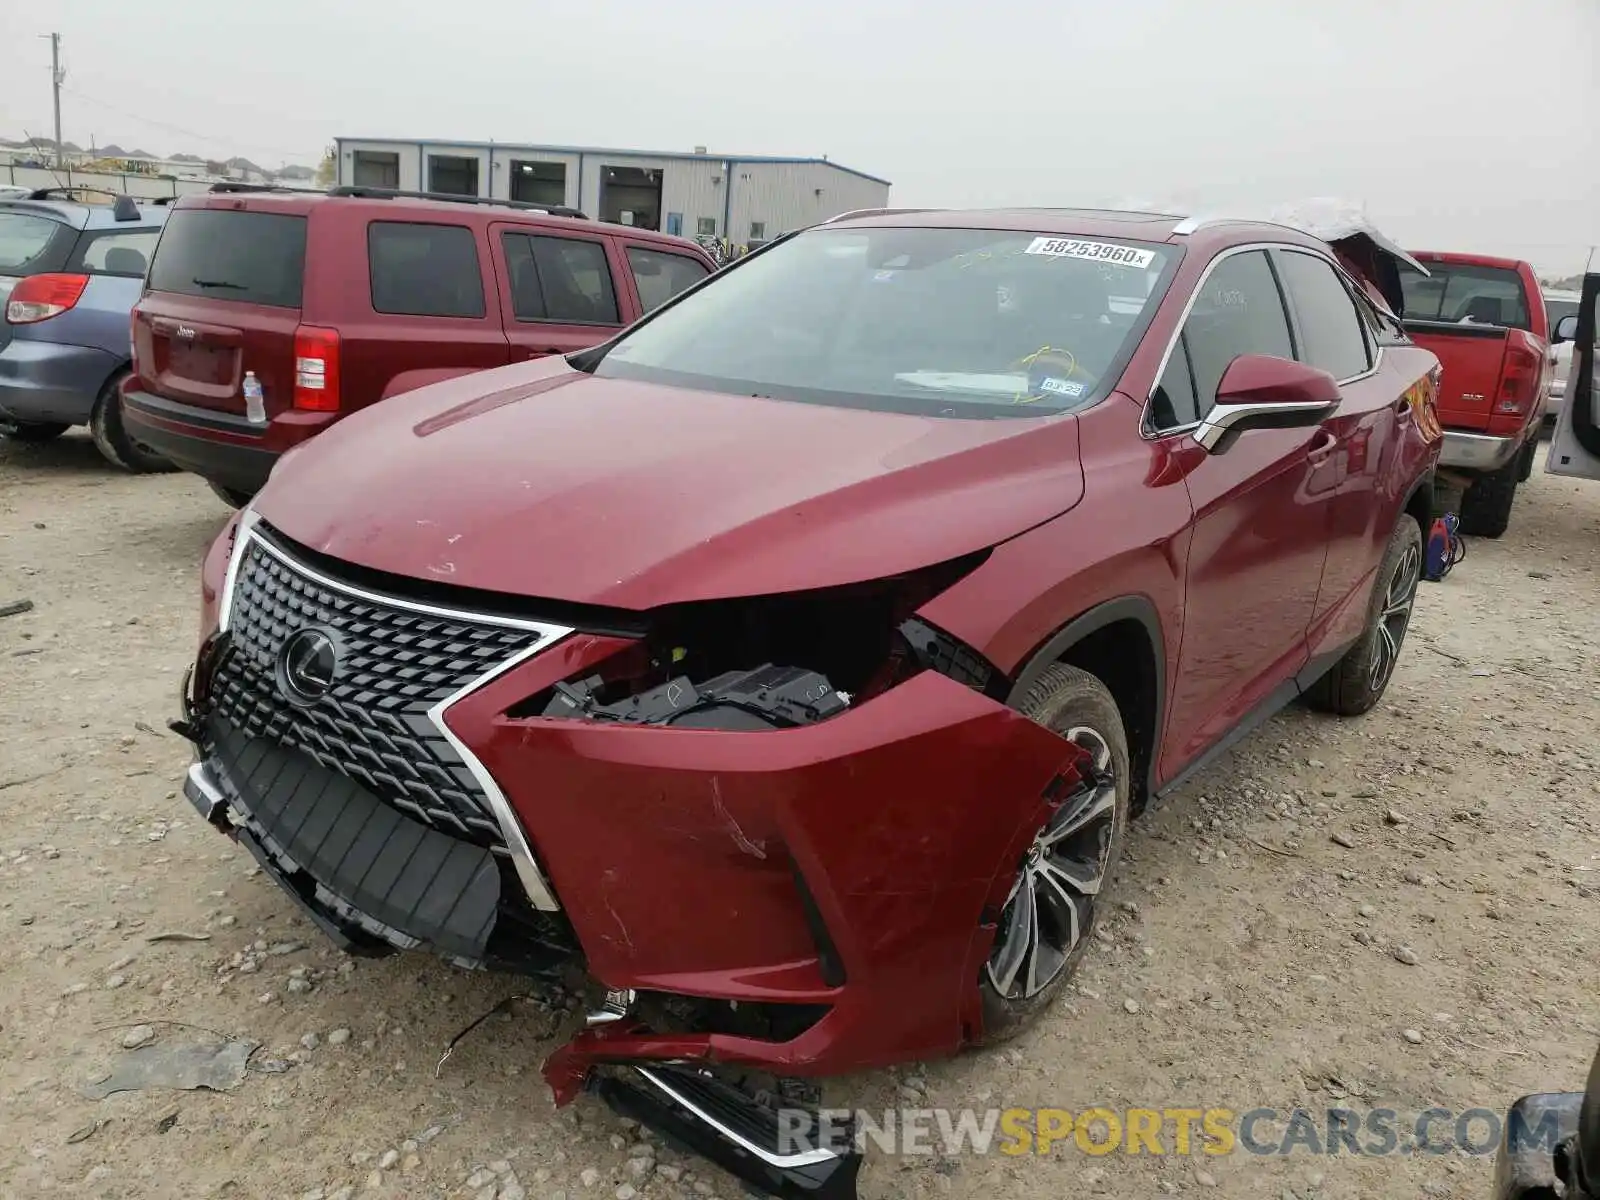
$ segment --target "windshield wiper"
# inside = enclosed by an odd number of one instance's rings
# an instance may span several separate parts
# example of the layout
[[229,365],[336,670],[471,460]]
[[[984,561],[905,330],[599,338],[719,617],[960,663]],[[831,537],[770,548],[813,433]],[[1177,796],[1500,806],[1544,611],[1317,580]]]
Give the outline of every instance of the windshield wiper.
[[205,288],[236,290],[246,290],[246,286],[233,282],[204,279],[196,277],[191,280],[196,285]]

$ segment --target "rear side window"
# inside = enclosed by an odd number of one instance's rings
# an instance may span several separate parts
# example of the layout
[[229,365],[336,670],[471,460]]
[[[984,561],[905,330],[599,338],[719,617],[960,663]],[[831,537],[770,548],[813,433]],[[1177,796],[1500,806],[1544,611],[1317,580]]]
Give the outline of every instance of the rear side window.
[[1280,293],[1264,251],[1250,251],[1229,256],[1218,265],[1204,282],[1184,327],[1184,343],[1187,347],[1200,409],[1209,409],[1215,398],[1221,379],[1234,358],[1247,353],[1294,358],[1287,318]]
[[307,220],[303,216],[247,211],[199,208],[174,210],[163,228],[146,280],[151,290],[296,309],[301,306]]
[[0,211],[0,272],[29,273],[56,269],[64,257],[64,244],[69,245],[73,232],[70,226],[46,217],[15,211]]
[[387,314],[466,318],[483,318],[486,310],[475,237],[470,229],[462,226],[419,223],[373,222],[367,228],[371,298],[374,311]]
[[636,284],[643,312],[647,313],[698,282],[709,273],[701,263],[684,256],[632,246],[627,249],[628,262]]
[[1515,269],[1437,262],[1427,264],[1430,274],[1425,276],[1407,267],[1401,269],[1405,319],[1448,323],[1485,324],[1531,330],[1528,305],[1521,278]]
[[160,229],[91,234],[81,243],[76,258],[76,269],[90,274],[105,274],[141,278],[145,275],[160,235]]
[[1364,373],[1370,366],[1365,339],[1356,307],[1343,283],[1331,265],[1323,259],[1307,254],[1283,251],[1277,258],[1284,282],[1297,316],[1302,340],[1299,358],[1308,364],[1328,372],[1341,381]]
[[520,321],[545,321],[575,324],[621,324],[615,292],[604,247],[599,242],[507,232],[503,237],[515,318]]

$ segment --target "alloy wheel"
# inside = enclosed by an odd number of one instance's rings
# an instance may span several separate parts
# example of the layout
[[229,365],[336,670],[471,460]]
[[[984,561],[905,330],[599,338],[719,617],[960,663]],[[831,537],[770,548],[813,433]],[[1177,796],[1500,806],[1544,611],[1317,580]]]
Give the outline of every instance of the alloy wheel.
[[1421,550],[1414,546],[1408,546],[1387,585],[1382,608],[1376,626],[1376,644],[1370,679],[1371,688],[1377,692],[1385,686],[1395,667],[1409,624],[1421,575]]
[[1117,782],[1111,749],[1105,738],[1093,729],[1079,725],[1065,735],[1089,754],[1090,761],[1078,787],[1065,798],[1031,844],[1000,918],[995,947],[986,967],[991,985],[1000,996],[1013,1000],[1030,998],[1046,988],[1065,967],[1073,951],[1087,934],[1109,863],[1117,810]]

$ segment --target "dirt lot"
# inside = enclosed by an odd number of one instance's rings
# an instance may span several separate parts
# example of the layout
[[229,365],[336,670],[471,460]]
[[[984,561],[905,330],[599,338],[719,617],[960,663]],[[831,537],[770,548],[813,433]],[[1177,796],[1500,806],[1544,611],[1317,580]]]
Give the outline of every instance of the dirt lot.
[[[104,467],[84,437],[31,451],[0,448],[0,603],[27,597],[35,609],[0,623],[0,1195],[244,1197],[644,1197],[740,1194],[728,1176],[641,1140],[590,1099],[557,1115],[536,1072],[566,1016],[526,1004],[477,1030],[434,1075],[443,1045],[468,1021],[516,990],[515,981],[462,973],[419,955],[355,964],[330,949],[240,851],[203,825],[176,791],[188,748],[163,728],[196,635],[198,558],[226,510],[189,476],[130,478]],[[829,1101],[855,1106],[1126,1106],[1502,1108],[1519,1093],[1576,1085],[1600,1036],[1600,824],[1600,738],[1600,488],[1537,476],[1525,488],[1506,539],[1479,543],[1444,586],[1425,587],[1407,650],[1384,707],[1348,724],[1291,710],[1135,828],[1101,942],[1061,1009],[1009,1050],[837,1083]],[[1217,1194],[1244,1197],[1486,1196],[1490,1160],[1465,1156],[1088,1156],[1066,1145],[1046,1157],[870,1157],[863,1197]],[[165,1047],[216,1031],[262,1044],[233,1092],[139,1090],[90,1101],[78,1090],[103,1076],[135,1025]],[[151,940],[172,931],[209,940]]]

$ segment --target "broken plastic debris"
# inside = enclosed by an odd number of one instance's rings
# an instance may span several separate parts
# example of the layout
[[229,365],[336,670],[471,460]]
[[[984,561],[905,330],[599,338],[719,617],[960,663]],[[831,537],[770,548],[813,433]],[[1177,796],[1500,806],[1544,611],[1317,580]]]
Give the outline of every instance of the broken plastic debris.
[[79,1090],[89,1099],[101,1099],[118,1092],[158,1088],[227,1091],[237,1088],[244,1078],[248,1060],[261,1043],[248,1040],[231,1040],[145,1046],[118,1056],[108,1074]]

